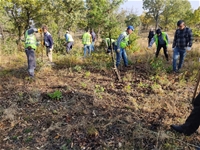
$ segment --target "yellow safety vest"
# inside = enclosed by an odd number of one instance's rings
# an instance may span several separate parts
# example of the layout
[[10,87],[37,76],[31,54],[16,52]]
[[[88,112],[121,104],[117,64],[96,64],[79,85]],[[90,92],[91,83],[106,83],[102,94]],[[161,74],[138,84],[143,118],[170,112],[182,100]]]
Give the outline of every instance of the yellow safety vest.
[[91,37],[90,33],[87,32],[83,34],[82,43],[85,45],[90,45],[91,43]]

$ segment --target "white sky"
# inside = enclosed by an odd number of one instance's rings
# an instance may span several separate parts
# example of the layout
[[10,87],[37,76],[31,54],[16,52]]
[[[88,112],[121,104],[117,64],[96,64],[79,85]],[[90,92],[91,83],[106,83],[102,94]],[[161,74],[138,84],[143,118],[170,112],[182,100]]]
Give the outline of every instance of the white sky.
[[[128,0],[128,1],[121,5],[121,9],[122,8],[126,10],[132,10],[139,15],[141,15],[144,10],[142,8],[143,4],[142,6],[143,3],[142,0]],[[193,9],[195,10],[196,9],[200,6],[200,0],[189,0]]]

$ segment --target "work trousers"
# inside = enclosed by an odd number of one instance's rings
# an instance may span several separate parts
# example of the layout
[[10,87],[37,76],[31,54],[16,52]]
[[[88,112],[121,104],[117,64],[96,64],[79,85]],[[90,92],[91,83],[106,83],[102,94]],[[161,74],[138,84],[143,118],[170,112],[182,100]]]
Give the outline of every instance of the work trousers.
[[182,127],[184,131],[183,131],[185,135],[190,135],[194,133],[198,128],[200,124],[200,92],[197,97],[196,97],[193,105],[194,107],[192,111],[185,122],[182,126]]
[[35,51],[32,49],[25,49],[26,57],[27,55],[28,69],[29,75],[33,77],[34,76],[34,72],[36,65]]
[[168,55],[167,48],[166,44],[162,45],[158,44],[156,52],[156,56],[157,58],[161,49],[162,48],[163,48],[164,54],[166,58],[167,62],[168,60]]

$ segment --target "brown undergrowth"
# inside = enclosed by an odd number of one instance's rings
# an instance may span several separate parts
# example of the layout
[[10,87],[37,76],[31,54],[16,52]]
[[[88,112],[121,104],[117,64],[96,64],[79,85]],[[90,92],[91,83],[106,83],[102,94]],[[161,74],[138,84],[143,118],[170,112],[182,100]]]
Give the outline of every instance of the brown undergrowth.
[[[0,141],[1,149],[26,150],[33,150],[38,149],[45,150],[92,149],[99,150],[106,149],[167,150],[173,150],[177,149],[186,150],[190,149],[194,150],[200,141],[197,133],[189,137],[173,132],[169,129],[170,124],[182,124],[189,114],[192,108],[191,103],[194,87],[197,75],[196,69],[200,66],[195,60],[199,55],[198,49],[190,54],[189,53],[184,65],[185,67],[180,74],[173,74],[170,69],[171,63],[164,60],[161,53],[158,59],[155,60],[153,51],[149,51],[143,47],[140,51],[129,55],[131,62],[129,68],[120,67],[120,73],[124,82],[118,82],[112,70],[111,57],[98,50],[90,58],[84,59],[75,52],[68,56],[58,56],[54,55],[55,61],[55,66],[49,66],[48,63],[41,62],[40,56],[38,56],[38,66],[36,72],[36,76],[34,80],[28,78],[26,70],[26,61],[24,53],[13,56],[5,56],[5,61],[1,62],[0,71],[0,131]],[[193,63],[188,60],[192,57],[194,57]],[[191,63],[193,67],[188,67]]]

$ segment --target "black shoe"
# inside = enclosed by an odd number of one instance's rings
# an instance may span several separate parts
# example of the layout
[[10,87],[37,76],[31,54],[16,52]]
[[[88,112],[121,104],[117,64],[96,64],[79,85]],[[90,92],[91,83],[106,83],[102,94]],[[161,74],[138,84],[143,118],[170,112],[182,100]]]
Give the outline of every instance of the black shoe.
[[183,133],[184,130],[183,129],[181,125],[180,126],[176,125],[171,125],[171,127],[170,125],[171,129],[175,130],[176,132]]

